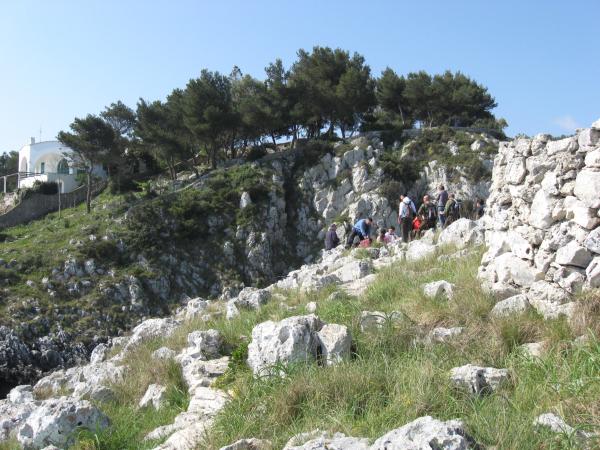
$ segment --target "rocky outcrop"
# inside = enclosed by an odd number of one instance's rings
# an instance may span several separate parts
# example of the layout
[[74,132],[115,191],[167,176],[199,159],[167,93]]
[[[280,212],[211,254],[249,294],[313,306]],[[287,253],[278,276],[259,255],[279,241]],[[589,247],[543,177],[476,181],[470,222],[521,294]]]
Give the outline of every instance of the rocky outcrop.
[[49,399],[34,408],[17,430],[16,437],[19,443],[26,449],[39,449],[50,445],[54,445],[62,448],[74,440],[73,432],[79,427],[86,428],[93,430],[106,428],[109,424],[108,418],[87,400],[73,400],[63,397],[58,399]]
[[434,449],[447,450],[466,450],[478,448],[474,440],[466,433],[464,423],[459,420],[440,421],[429,416],[424,416],[389,432],[377,439],[370,446],[368,439],[347,436],[341,433],[330,433],[317,430],[297,435],[290,439],[283,450],[430,450]]
[[[479,276],[489,290],[502,299],[521,293],[526,295],[529,304],[545,317],[549,318],[572,314],[575,305],[570,304],[572,295],[583,289],[596,287],[599,281],[597,260],[600,250],[598,245],[600,193],[600,129],[580,129],[575,136],[553,141],[548,135],[538,135],[531,139],[520,138],[514,141],[501,143],[495,160],[490,194],[484,219],[488,249],[482,260]],[[526,304],[520,300],[521,310]]]
[[268,321],[255,326],[252,332],[252,339],[248,348],[248,364],[252,369],[255,375],[282,374],[281,369],[277,366],[297,363],[302,363],[322,359],[324,364],[331,365],[340,361],[350,353],[351,337],[349,332],[345,326],[334,324],[325,324],[316,316],[312,314],[305,316],[293,316],[278,322]]

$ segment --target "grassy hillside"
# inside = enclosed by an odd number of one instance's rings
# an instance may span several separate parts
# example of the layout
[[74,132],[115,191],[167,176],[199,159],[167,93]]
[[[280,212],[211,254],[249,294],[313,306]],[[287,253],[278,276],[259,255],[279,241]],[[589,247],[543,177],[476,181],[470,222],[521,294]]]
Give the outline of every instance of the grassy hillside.
[[[311,293],[283,292],[293,310],[279,307],[279,301],[273,301],[258,312],[244,312],[234,321],[189,322],[174,336],[166,340],[148,343],[129,356],[130,372],[125,384],[115,387],[120,394],[117,401],[99,405],[113,420],[112,427],[97,435],[81,434],[76,449],[118,449],[151,448],[157,443],[142,443],[141,438],[160,423],[166,423],[185,406],[186,399],[177,368],[166,362],[149,366],[149,353],[164,344],[176,350],[184,347],[187,333],[193,330],[213,328],[221,331],[233,356],[229,371],[217,381],[218,386],[233,393],[233,399],[219,415],[206,443],[206,448],[217,449],[240,438],[253,437],[271,439],[278,450],[293,434],[318,428],[373,438],[423,415],[444,419],[461,418],[479,443],[500,449],[565,449],[578,447],[571,436],[556,436],[533,430],[532,421],[543,412],[556,412],[574,427],[589,430],[600,427],[600,342],[597,338],[600,309],[600,297],[597,292],[582,298],[585,311],[572,327],[564,320],[545,321],[533,313],[501,320],[489,316],[494,301],[482,291],[476,275],[481,253],[476,250],[465,259],[440,262],[433,258],[412,264],[400,263],[379,273],[377,279],[361,298],[339,294],[331,297],[332,289]],[[354,353],[352,359],[337,366],[324,368],[311,363],[289,367],[285,378],[255,379],[243,362],[251,329],[260,322],[305,313],[305,304],[310,301],[318,302],[317,313],[325,322],[349,325],[353,335]],[[511,381],[492,394],[479,398],[453,388],[449,380],[449,369],[468,363],[510,369]],[[151,382],[167,383],[172,391],[169,405],[160,415],[135,413],[135,406]],[[400,311],[402,318],[377,331],[360,332],[358,318],[362,310]],[[440,279],[448,280],[457,286],[453,300],[430,300],[423,296],[421,289],[423,283]],[[446,344],[424,345],[418,339],[436,326],[463,326],[464,333]],[[519,345],[542,340],[547,344],[542,358],[526,356]],[[573,338],[587,332],[588,342],[575,344]]]

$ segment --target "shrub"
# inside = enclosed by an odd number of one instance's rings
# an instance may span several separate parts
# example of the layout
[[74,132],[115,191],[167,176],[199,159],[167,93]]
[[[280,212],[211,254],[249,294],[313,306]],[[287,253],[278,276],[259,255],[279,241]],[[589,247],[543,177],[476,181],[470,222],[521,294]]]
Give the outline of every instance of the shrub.
[[87,241],[79,250],[82,256],[87,259],[91,258],[102,261],[118,262],[120,253],[115,241],[95,240],[97,241]]
[[35,181],[32,187],[28,191],[32,193],[36,193],[44,195],[54,195],[58,193],[58,184],[55,182],[47,182]]
[[255,161],[260,159],[266,155],[267,153],[265,146],[259,145],[257,146],[252,146],[246,155],[246,159],[249,161]]

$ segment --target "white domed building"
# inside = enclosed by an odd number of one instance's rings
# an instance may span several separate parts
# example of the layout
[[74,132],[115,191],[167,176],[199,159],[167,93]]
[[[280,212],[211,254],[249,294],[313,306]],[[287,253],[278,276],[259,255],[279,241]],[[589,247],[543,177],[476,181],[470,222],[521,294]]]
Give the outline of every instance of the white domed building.
[[[67,193],[72,191],[82,184],[77,179],[78,168],[74,167],[73,160],[71,156],[72,150],[58,141],[47,141],[36,143],[34,138],[31,138],[31,142],[20,149],[19,153],[18,180],[18,187],[21,189],[32,187],[36,181],[45,182],[57,182],[62,193]],[[99,177],[106,178],[106,174],[105,170],[100,165],[94,168],[94,175]]]

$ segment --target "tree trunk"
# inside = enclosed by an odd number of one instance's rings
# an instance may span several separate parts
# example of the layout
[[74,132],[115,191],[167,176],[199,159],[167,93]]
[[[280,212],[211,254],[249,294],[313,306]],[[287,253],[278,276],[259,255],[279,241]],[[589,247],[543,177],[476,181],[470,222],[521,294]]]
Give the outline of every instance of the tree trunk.
[[216,145],[213,144],[210,151],[211,166],[214,171],[217,167],[217,159],[216,161],[217,155],[217,150]]
[[274,133],[271,133],[271,137],[274,148],[275,151],[277,147],[277,145],[275,135]]
[[87,181],[86,205],[86,209],[88,214],[91,212],[91,170],[87,172],[86,183]]

